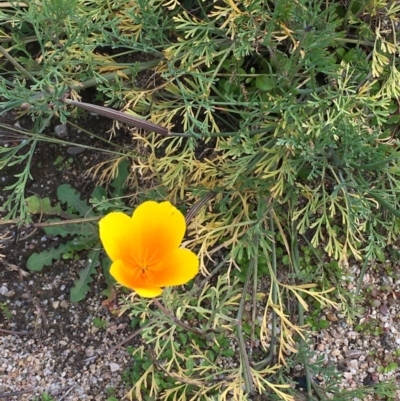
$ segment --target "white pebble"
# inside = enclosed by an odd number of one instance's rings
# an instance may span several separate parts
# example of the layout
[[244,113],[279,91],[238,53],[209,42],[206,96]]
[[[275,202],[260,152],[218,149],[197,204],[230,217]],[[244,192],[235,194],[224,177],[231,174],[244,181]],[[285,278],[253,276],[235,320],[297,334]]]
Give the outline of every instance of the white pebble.
[[8,291],[9,291],[7,287],[3,285],[4,286],[0,287],[0,294],[4,296]]
[[120,368],[121,367],[117,364],[115,363],[111,363],[109,364],[111,372],[115,372],[119,370]]

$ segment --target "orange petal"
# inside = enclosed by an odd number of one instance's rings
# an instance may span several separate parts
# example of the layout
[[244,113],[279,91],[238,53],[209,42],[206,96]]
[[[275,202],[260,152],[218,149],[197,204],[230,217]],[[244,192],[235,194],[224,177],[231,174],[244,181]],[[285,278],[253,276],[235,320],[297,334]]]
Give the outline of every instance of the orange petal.
[[123,261],[117,260],[111,264],[110,269],[110,273],[114,278],[117,282],[126,287],[132,289],[138,284],[132,269],[128,266],[125,265]]
[[162,287],[180,285],[185,284],[197,275],[199,271],[199,261],[196,255],[190,250],[180,248],[182,249],[177,249],[171,252],[162,259],[159,266],[155,266],[154,269],[151,269],[154,276],[153,285]]
[[137,288],[134,289],[137,294],[143,297],[150,298],[156,297],[162,293],[162,289],[160,288],[144,288],[146,289],[140,288],[141,289]]
[[100,238],[105,250],[112,261],[120,260],[124,260],[126,261],[131,259],[130,255],[132,255],[136,250],[137,240],[135,240],[136,232],[132,219],[124,213],[118,212],[111,212],[99,221],[99,228]]
[[185,219],[182,213],[168,201],[159,203],[152,201],[147,201],[137,207],[132,216],[132,222],[134,226],[135,234],[138,241],[137,247],[139,254],[135,255],[135,259],[139,261],[145,261],[149,264],[157,263],[159,259],[173,250],[179,247],[185,233],[186,227]]
[[162,289],[158,287],[141,288],[141,286],[146,285],[146,283],[138,280],[137,275],[133,274],[133,269],[129,266],[125,265],[123,261],[119,260],[111,264],[110,273],[118,283],[137,292],[140,296],[149,298],[158,296],[162,293]]

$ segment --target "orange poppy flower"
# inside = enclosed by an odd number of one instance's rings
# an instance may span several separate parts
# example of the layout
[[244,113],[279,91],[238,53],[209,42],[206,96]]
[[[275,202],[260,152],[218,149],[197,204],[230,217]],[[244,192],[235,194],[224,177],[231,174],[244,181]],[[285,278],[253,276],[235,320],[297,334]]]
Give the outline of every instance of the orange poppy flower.
[[111,212],[99,221],[100,238],[106,251],[112,262],[110,273],[117,282],[133,290],[143,297],[156,297],[162,293],[162,287],[172,286],[185,284],[199,272],[199,262],[197,256],[188,249],[179,248],[185,233],[186,227],[185,219],[182,213],[168,201],[158,203],[154,201],[148,201],[138,206],[131,217],[121,212]]

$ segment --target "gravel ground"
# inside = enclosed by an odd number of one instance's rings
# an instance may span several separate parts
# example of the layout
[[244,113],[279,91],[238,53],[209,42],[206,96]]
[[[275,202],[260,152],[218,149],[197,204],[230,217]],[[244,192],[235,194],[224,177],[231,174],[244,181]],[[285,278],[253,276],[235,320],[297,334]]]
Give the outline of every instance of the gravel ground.
[[[326,365],[335,366],[338,371],[343,373],[342,387],[348,389],[355,389],[381,382],[392,380],[400,386],[400,307],[398,301],[400,293],[400,267],[388,260],[384,263],[371,266],[364,276],[363,281],[362,293],[363,305],[353,323],[349,324],[344,314],[327,311],[325,319],[331,322],[328,328],[312,334],[314,341],[316,353],[314,359],[322,356]],[[355,293],[357,281],[350,279],[343,283],[348,291]],[[355,265],[349,269],[350,277],[360,277],[360,265]],[[400,400],[400,390],[397,390],[396,401]],[[363,400],[371,400],[376,399],[370,396]]]
[[[124,346],[115,346],[127,339],[133,333],[126,319],[115,316],[109,308],[101,305],[101,286],[94,285],[94,294],[83,302],[76,304],[69,302],[66,293],[57,296],[66,286],[59,283],[70,281],[71,270],[65,262],[56,268],[64,273],[54,275],[49,273],[33,279],[33,274],[24,279],[22,286],[17,271],[8,272],[0,278],[0,304],[3,304],[0,323],[0,398],[12,399],[31,400],[45,392],[53,396],[54,400],[106,400],[106,394],[111,394],[121,399],[129,389],[121,382],[121,373],[128,367],[129,357]],[[12,393],[17,398],[10,398]],[[6,330],[15,332],[9,334]],[[42,288],[38,287],[41,282]]]
[[[1,311],[0,330],[9,330],[17,332],[12,334],[4,331],[0,333],[0,398],[24,400],[31,400],[45,392],[53,396],[55,400],[75,401],[82,400],[107,400],[107,395],[112,394],[118,399],[122,399],[130,389],[121,381],[121,373],[130,367],[130,358],[125,349],[126,345],[117,345],[128,338],[133,332],[124,316],[118,318],[114,304],[101,305],[101,275],[94,284],[89,298],[77,304],[69,303],[66,291],[76,270],[74,263],[60,262],[45,274],[29,273],[21,280],[17,270],[8,269],[0,274],[0,297]],[[382,274],[383,268],[379,266],[364,277],[363,293],[365,297],[365,309],[360,311],[359,318],[350,325],[343,314],[326,310],[324,318],[330,322],[328,328],[312,334],[316,358],[323,356],[326,365],[334,366],[342,375],[343,388],[353,389],[392,379],[400,384],[400,374],[394,364],[400,365],[400,318],[397,298],[400,288],[399,267],[391,265],[390,274]],[[354,285],[352,281],[347,281],[347,290],[354,291]],[[128,344],[133,345],[141,338],[135,337]],[[355,266],[350,270],[359,275],[359,268]],[[103,321],[101,329],[94,322]],[[363,400],[378,399],[371,396]],[[392,369],[385,371],[391,363]],[[400,389],[396,399],[400,400]]]

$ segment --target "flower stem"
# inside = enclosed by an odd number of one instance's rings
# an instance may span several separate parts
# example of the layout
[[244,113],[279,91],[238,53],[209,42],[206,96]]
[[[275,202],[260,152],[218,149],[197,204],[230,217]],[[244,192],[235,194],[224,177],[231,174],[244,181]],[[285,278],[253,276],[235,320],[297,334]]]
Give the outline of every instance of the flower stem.
[[191,327],[176,317],[175,315],[162,305],[158,299],[154,298],[153,301],[156,306],[166,315],[172,319],[175,324],[181,327],[187,331],[191,332],[196,335],[203,338],[207,339],[207,334],[204,332],[195,328]]

